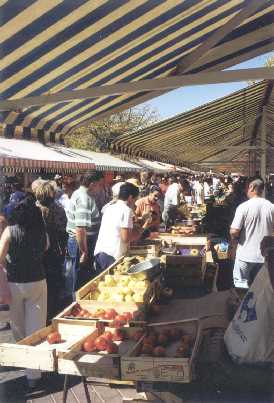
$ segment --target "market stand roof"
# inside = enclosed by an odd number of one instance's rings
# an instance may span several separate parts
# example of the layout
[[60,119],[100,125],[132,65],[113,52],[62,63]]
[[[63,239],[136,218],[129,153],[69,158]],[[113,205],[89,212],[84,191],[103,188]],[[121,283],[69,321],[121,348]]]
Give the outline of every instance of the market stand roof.
[[249,147],[259,148],[259,142],[262,118],[264,107],[265,113],[268,145],[272,146],[274,142],[273,128],[274,122],[273,116],[274,108],[274,102],[273,81],[263,81],[220,99],[158,123],[141,131],[119,137],[114,144],[115,149],[131,155],[171,162],[175,164],[188,164],[192,166],[196,164],[212,166],[217,162],[221,168],[231,166],[231,162],[242,164],[247,158],[246,152]]
[[[160,91],[140,89],[108,92],[107,86],[121,83],[125,85],[151,79],[219,71],[272,50],[274,45],[273,28],[273,0],[187,0],[183,1],[123,0],[81,0],[73,1],[51,0],[29,0],[13,1],[1,0],[0,5],[1,24],[0,33],[1,67],[0,100],[0,122],[4,124],[6,137],[13,137],[16,128],[20,128],[21,137],[25,139],[37,138],[41,141],[51,141],[62,140],[65,135],[76,127],[85,125],[90,121],[143,102],[167,91],[170,87]],[[91,96],[89,91],[79,97],[77,90],[88,90],[97,87],[104,95]],[[12,108],[6,105],[13,100]]]
[[38,142],[29,143],[29,141],[21,140],[0,138],[0,167],[6,171],[34,172],[43,169],[54,172],[64,171],[69,172],[76,172],[87,171],[93,169],[99,170],[120,171],[140,171],[142,168],[138,165],[121,159],[110,154],[79,150],[66,148],[60,145],[52,144],[44,145]]

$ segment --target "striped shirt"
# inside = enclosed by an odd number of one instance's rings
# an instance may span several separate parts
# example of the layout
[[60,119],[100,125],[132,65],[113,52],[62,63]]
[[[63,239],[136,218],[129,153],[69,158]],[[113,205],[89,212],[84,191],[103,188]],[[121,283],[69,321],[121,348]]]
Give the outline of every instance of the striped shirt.
[[70,236],[75,236],[76,227],[82,227],[86,228],[87,235],[93,235],[97,233],[99,229],[100,223],[100,214],[95,203],[95,199],[88,194],[88,189],[83,186],[79,186],[81,187],[74,192],[71,197],[68,210],[66,212],[68,221],[67,224],[67,231]]

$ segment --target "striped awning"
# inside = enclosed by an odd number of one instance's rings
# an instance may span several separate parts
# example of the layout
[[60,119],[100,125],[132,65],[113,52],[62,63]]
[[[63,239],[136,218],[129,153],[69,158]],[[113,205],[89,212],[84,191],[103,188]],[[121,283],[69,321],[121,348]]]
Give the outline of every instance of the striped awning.
[[0,138],[0,170],[4,170],[6,172],[38,172],[42,169],[48,172],[57,172],[78,173],[85,172],[89,170],[94,170],[96,167],[93,162],[86,159],[69,155],[53,147],[43,145],[38,142],[30,144],[30,141]]
[[142,170],[141,166],[108,153],[101,153],[67,148],[61,145],[51,144],[44,145],[38,142],[31,143],[25,140],[11,139],[0,138],[0,167],[6,171],[14,170],[22,172],[36,172],[43,169],[49,172],[81,172],[93,169],[104,171],[108,171],[137,172]]
[[240,165],[248,159],[247,147],[253,146],[255,153],[260,144],[263,110],[265,115],[265,123],[267,142],[268,146],[274,146],[274,136],[273,132],[274,120],[274,100],[273,81],[263,81],[245,88],[230,95],[174,117],[132,134],[120,136],[113,145],[115,150],[139,157],[168,161],[175,164],[187,164],[192,167],[194,164],[214,166],[215,161],[226,167],[238,161]]
[[[79,90],[119,83],[130,83],[138,81],[183,74],[221,70],[272,50],[274,46],[273,0],[137,0],[0,0],[0,47],[1,52],[0,73],[0,100],[20,100],[35,96],[52,95],[65,91]],[[75,128],[87,124],[90,120],[99,118],[141,103],[164,92],[141,91],[90,98],[59,101],[55,103],[16,108],[0,112],[0,121],[3,125],[5,136],[54,142],[63,139],[66,134]],[[186,60],[196,49],[200,48],[219,31],[221,39],[205,46],[204,53],[187,65]],[[255,5],[254,11],[232,24],[233,19]],[[230,29],[223,30],[231,23]]]

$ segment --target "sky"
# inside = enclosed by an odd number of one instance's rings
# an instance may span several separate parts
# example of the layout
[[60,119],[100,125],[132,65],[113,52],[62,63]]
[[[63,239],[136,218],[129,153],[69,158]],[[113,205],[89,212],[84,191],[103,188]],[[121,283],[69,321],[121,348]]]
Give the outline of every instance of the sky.
[[[235,83],[215,84],[183,87],[179,88],[161,96],[153,99],[145,103],[145,105],[149,105],[157,110],[161,121],[163,120],[192,109],[199,106],[227,95],[239,90],[247,86],[247,82],[237,82]],[[270,52],[240,64],[231,68],[230,69],[263,67],[266,60],[269,56],[274,56],[274,52]]]

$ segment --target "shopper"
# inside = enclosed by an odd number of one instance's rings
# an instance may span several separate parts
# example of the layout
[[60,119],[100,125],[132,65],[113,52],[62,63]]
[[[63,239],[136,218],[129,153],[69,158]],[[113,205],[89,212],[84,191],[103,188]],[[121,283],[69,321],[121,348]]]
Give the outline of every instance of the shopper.
[[[7,227],[3,233],[0,242],[0,264],[6,266],[12,301],[10,305],[10,317],[12,330],[16,340],[21,339],[40,329],[46,325],[47,305],[47,291],[46,276],[43,261],[44,254],[47,247],[47,238],[41,212],[34,202],[32,198],[27,198],[20,202],[13,212],[13,219],[14,225]],[[26,374],[29,386],[34,387],[41,377],[40,371],[27,369]]]
[[94,172],[82,176],[80,181],[81,185],[71,196],[69,208],[67,212],[68,223],[67,224],[67,231],[69,235],[67,249],[68,254],[67,258],[70,264],[70,272],[67,283],[69,287],[67,291],[72,294],[76,291],[77,278],[79,274],[80,263],[85,269],[88,277],[92,277],[91,269],[93,262],[93,257],[94,249],[97,238],[100,225],[100,214],[96,205],[95,199],[90,195],[96,186],[96,183],[102,178]]
[[169,186],[167,190],[165,195],[164,206],[164,210],[162,214],[163,221],[167,228],[169,225],[173,225],[176,219],[178,212],[178,208],[180,204],[180,193],[182,189],[181,185],[179,184],[177,179],[175,175],[169,177]]
[[60,297],[63,290],[63,267],[65,258],[65,254],[67,242],[67,235],[66,230],[67,218],[64,210],[55,200],[55,188],[51,181],[46,181],[37,186],[35,193],[37,201],[37,205],[41,210],[47,233],[49,237],[49,247],[44,256],[44,263],[46,274],[48,294],[47,303],[47,315],[48,323],[57,314],[61,307]]
[[137,230],[133,228],[133,209],[139,193],[139,191],[137,187],[130,183],[126,183],[121,186],[117,202],[106,209],[102,218],[102,221],[95,249],[95,256],[96,268],[99,272],[103,270],[113,263],[117,259],[124,255],[127,250],[129,242],[137,240],[142,236],[143,229]]
[[111,191],[112,189],[112,200],[103,206],[101,213],[104,214],[105,210],[110,206],[116,203],[118,199],[120,188],[125,182],[118,182],[113,185]]
[[264,262],[260,247],[261,242],[265,236],[271,236],[273,231],[274,207],[271,203],[263,198],[264,182],[260,179],[254,179],[249,185],[247,193],[249,200],[239,205],[236,211],[235,216],[231,225],[230,233],[234,247],[237,246],[236,256],[233,274],[234,282],[235,287],[242,288],[248,288],[252,283],[254,279]]

